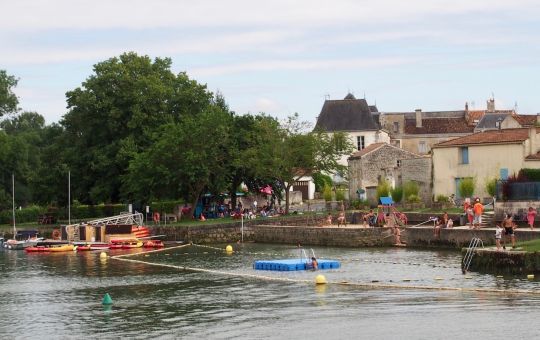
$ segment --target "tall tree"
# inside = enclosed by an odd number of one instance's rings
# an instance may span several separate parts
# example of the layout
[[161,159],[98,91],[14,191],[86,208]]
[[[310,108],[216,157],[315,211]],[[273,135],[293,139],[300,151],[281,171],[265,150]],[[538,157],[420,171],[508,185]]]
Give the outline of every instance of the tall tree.
[[17,85],[18,79],[13,76],[7,74],[6,70],[0,70],[0,119],[3,115],[14,113],[18,111],[18,99],[13,90]]
[[198,115],[185,117],[180,121],[162,126],[159,133],[155,134],[152,145],[146,150],[138,155],[130,162],[129,171],[122,179],[124,184],[124,192],[128,193],[130,197],[143,201],[148,201],[154,198],[170,198],[183,197],[195,206],[203,191],[210,187],[215,187],[216,193],[224,188],[224,184],[221,178],[225,173],[225,149],[228,142],[230,127],[230,115],[216,106],[211,106]]
[[285,191],[286,214],[289,212],[289,192],[294,183],[302,177],[317,172],[334,173],[339,171],[344,172],[345,168],[337,162],[343,154],[350,154],[351,146],[344,134],[338,133],[332,135],[319,131],[305,132],[309,124],[299,121],[297,113],[282,124],[266,120],[261,126],[261,134],[264,141],[259,149],[250,149],[250,159],[255,160],[249,165],[257,171],[258,176],[274,178]]
[[72,170],[75,194],[81,201],[89,203],[107,201],[118,201],[120,197],[120,178],[126,174],[129,161],[152,144],[152,136],[162,125],[178,123],[183,117],[196,115],[208,108],[212,98],[206,87],[189,78],[185,73],[175,74],[171,72],[171,60],[167,58],[157,58],[153,60],[146,56],[140,56],[134,53],[127,53],[94,65],[94,73],[79,87],[67,93],[67,99],[69,111],[60,122],[65,129],[64,145],[66,156],[66,161]]

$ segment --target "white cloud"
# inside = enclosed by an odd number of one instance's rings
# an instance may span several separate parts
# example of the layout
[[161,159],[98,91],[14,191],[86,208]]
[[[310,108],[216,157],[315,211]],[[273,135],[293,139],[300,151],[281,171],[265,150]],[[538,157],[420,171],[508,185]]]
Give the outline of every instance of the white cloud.
[[345,0],[337,1],[309,0],[290,1],[286,0],[262,1],[232,0],[200,0],[196,1],[180,0],[80,0],[76,1],[68,0],[19,0],[5,1],[2,5],[3,18],[0,22],[0,29],[17,30],[72,29],[97,29],[124,28],[137,30],[150,28],[169,27],[184,27],[263,26],[314,27],[338,24],[367,23],[394,21],[408,21],[433,15],[443,15],[467,13],[489,13],[495,11],[518,11],[531,14],[539,11],[538,0],[474,0],[455,0],[451,1],[417,0],[406,1],[398,0],[363,1]]
[[209,76],[260,71],[275,71],[298,70],[332,70],[355,69],[384,67],[400,65],[418,62],[420,59],[417,58],[385,57],[375,58],[332,59],[306,59],[284,60],[262,60],[251,62],[194,68],[188,70],[190,74],[197,76]]
[[267,113],[271,113],[280,112],[284,109],[282,105],[276,101],[268,98],[259,98],[252,107],[255,109],[255,113],[263,112]]

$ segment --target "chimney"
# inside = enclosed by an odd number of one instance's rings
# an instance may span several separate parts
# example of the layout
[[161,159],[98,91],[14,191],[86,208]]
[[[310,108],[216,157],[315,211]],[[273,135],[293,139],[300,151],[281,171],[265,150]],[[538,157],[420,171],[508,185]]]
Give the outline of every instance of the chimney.
[[495,100],[496,99],[492,98],[487,101],[487,110],[485,111],[490,112],[495,112]]
[[467,111],[468,113],[469,109],[469,105],[467,101],[465,104],[465,111]]
[[416,126],[417,128],[421,128],[422,126],[422,111],[421,109],[417,109],[415,110]]
[[528,138],[529,140],[529,155],[534,155],[537,153],[536,144],[536,127],[534,126],[529,128]]

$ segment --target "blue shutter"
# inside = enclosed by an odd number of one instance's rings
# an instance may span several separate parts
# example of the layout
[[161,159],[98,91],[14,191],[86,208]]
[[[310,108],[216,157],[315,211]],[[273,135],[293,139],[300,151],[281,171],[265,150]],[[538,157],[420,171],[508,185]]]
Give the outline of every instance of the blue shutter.
[[503,180],[507,180],[508,178],[508,168],[501,168],[500,171],[500,179]]

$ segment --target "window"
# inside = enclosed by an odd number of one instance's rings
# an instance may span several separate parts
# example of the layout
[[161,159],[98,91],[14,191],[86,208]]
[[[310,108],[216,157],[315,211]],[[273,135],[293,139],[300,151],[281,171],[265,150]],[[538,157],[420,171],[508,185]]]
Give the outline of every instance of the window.
[[509,171],[508,173],[508,168],[501,168],[500,171],[500,179],[503,180],[507,180],[508,178]]
[[468,147],[461,147],[459,151],[460,153],[460,164],[469,164],[468,149]]
[[427,153],[427,149],[425,141],[419,141],[418,148],[419,153]]
[[364,149],[365,147],[365,137],[363,136],[357,136],[357,149],[360,150]]
[[401,167],[402,161],[401,160],[397,160],[397,166],[398,168]]
[[399,133],[399,122],[394,122],[393,125],[393,132],[395,133]]

